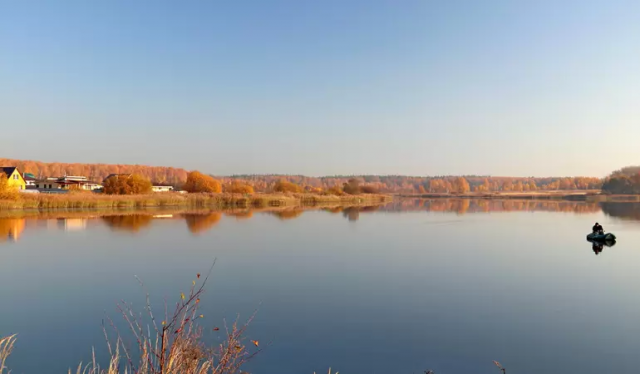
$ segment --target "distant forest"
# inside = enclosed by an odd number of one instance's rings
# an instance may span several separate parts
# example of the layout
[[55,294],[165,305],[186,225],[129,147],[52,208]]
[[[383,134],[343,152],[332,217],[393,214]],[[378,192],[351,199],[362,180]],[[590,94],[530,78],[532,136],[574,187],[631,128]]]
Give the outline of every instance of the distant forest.
[[602,189],[603,193],[616,194],[640,194],[640,166],[629,166],[613,172],[610,176],[605,179]]
[[[288,175],[235,175],[233,176],[213,176],[225,183],[240,179],[249,183],[259,192],[271,191],[276,182],[283,180],[297,184],[309,191],[319,192],[337,186],[341,187],[351,180],[357,180],[360,184],[384,193],[403,193],[408,194],[431,193],[461,193],[473,191],[482,192],[492,192],[497,191],[514,192],[560,190],[593,190],[602,188],[602,179],[590,177],[554,177],[545,178],[523,177],[457,176],[418,177],[406,176],[377,176],[373,175],[312,177]],[[139,174],[158,184],[169,184],[180,188],[186,180],[188,171],[182,168],[160,167],[136,165],[60,163],[48,163],[0,158],[0,166],[17,166],[21,171],[33,174],[36,178],[55,177],[67,175],[77,175],[86,176],[92,180],[100,182],[110,174]]]

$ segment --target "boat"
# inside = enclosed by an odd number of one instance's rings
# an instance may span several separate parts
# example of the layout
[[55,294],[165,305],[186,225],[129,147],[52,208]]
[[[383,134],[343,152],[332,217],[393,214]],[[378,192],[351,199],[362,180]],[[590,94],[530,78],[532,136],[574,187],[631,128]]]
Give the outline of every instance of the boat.
[[601,242],[610,241],[614,241],[616,240],[616,236],[614,234],[610,233],[591,233],[586,236],[588,241],[603,241]]

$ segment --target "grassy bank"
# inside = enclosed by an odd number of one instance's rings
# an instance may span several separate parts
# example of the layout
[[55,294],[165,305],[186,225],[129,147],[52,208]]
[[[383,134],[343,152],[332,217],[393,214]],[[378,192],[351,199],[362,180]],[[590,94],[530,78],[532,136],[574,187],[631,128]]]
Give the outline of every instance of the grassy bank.
[[386,195],[346,195],[342,196],[305,194],[253,194],[249,195],[233,194],[189,194],[167,193],[143,195],[112,195],[76,193],[58,195],[40,194],[24,194],[17,200],[0,200],[0,210],[14,210],[99,209],[163,208],[167,207],[214,208],[255,207],[306,206],[345,204],[373,204],[391,201],[391,197]]

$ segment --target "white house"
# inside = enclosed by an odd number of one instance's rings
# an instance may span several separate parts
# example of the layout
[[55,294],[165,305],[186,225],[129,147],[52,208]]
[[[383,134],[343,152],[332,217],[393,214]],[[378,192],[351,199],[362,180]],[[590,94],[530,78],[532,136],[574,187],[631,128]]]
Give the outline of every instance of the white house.
[[54,189],[62,190],[77,189],[90,191],[97,190],[102,188],[102,184],[95,182],[89,181],[87,177],[81,176],[66,176],[62,177],[58,177],[48,178],[44,180],[38,181],[35,184],[37,189],[41,189],[56,190]]
[[170,192],[174,190],[173,186],[167,185],[153,185],[152,187],[152,191],[155,192]]

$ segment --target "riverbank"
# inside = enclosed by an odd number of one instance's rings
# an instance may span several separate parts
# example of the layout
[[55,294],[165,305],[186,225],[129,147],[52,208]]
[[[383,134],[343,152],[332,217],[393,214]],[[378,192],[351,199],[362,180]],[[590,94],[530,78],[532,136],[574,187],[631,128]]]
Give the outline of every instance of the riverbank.
[[334,195],[302,194],[252,194],[248,195],[223,193],[219,194],[194,194],[160,193],[145,195],[110,195],[81,193],[60,195],[38,194],[22,194],[18,200],[0,200],[0,211],[11,210],[58,210],[81,209],[117,209],[150,208],[185,207],[196,208],[228,208],[295,207],[318,206],[325,205],[329,206],[342,204],[351,205],[370,205],[390,202],[393,198],[388,195],[373,194],[351,195],[338,196]]
[[401,194],[400,197],[405,198],[432,199],[450,199],[454,198],[467,199],[494,199],[507,200],[511,199],[520,200],[556,200],[575,201],[598,202],[640,202],[640,195],[616,195],[604,194],[597,190],[581,190],[577,191],[546,191],[524,192],[497,192],[487,193],[473,192],[460,194],[444,193],[408,194]]

